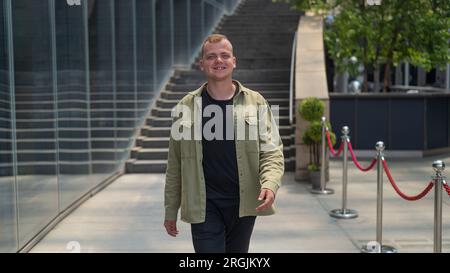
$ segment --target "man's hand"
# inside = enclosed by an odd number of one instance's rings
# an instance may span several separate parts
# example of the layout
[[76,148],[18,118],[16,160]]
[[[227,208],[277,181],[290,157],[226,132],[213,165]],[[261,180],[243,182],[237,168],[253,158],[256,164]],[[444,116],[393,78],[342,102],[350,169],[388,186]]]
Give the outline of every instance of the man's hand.
[[265,200],[263,204],[262,204],[256,208],[257,211],[261,211],[266,209],[270,207],[273,203],[275,198],[275,195],[273,191],[272,190],[263,188],[263,190],[262,188],[259,197],[258,195],[258,200]]
[[164,223],[164,227],[165,227],[168,234],[169,235],[173,237],[176,237],[179,232],[177,229],[176,224],[176,220],[165,220]]

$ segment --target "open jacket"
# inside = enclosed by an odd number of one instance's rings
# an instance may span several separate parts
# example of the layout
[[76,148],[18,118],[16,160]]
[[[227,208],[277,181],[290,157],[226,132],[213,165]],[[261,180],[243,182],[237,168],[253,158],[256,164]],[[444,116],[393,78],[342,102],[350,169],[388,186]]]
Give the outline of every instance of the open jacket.
[[[236,153],[239,178],[240,199],[239,216],[270,215],[276,213],[273,205],[265,210],[257,212],[255,208],[264,202],[257,200],[260,193],[261,188],[266,188],[271,190],[276,194],[281,184],[281,179],[284,172],[284,166],[283,145],[271,110],[267,102],[260,94],[245,87],[239,82],[234,80],[233,82],[238,85],[238,92],[233,99]],[[165,220],[177,220],[178,211],[181,206],[181,220],[190,223],[200,223],[205,221],[206,195],[205,181],[202,162],[202,129],[201,114],[202,110],[201,95],[206,83],[204,83],[200,88],[187,94],[173,109],[172,116],[176,116],[173,121],[170,139],[168,161],[166,172],[165,197]],[[237,133],[243,129],[245,133],[245,139],[236,137]],[[183,131],[185,137],[180,137],[173,132]],[[257,137],[249,137],[250,131],[257,133]],[[266,112],[254,111],[256,109],[266,109]],[[237,129],[239,123],[243,125]]]

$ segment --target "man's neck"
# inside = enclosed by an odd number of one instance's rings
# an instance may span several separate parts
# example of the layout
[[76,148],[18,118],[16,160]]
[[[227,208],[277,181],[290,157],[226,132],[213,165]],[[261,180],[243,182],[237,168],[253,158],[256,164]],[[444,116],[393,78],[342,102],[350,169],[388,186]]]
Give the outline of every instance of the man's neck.
[[230,80],[217,82],[209,81],[208,80],[207,89],[208,93],[213,99],[218,100],[228,100],[230,99],[234,96],[236,89],[235,83],[234,85],[231,79]]

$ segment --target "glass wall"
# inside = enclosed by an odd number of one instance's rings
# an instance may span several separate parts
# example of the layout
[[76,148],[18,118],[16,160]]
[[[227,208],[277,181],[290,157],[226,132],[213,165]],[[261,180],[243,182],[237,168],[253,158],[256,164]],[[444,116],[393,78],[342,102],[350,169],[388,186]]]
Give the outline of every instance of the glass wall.
[[19,245],[23,245],[44,227],[58,212],[57,154],[57,116],[58,103],[54,91],[56,79],[53,72],[52,39],[50,5],[50,1],[14,0],[12,4],[12,25],[14,52],[14,81],[16,118],[15,122],[16,128],[17,182],[17,202]]
[[174,66],[188,66],[195,57],[203,39],[213,28],[224,12],[230,12],[239,1],[234,0],[0,0],[0,236],[0,252],[14,252],[20,250],[49,223],[86,193],[113,175],[122,172],[132,146],[151,104],[173,72]]
[[63,209],[77,199],[93,185],[91,166],[92,164],[90,141],[91,134],[89,120],[95,119],[94,113],[90,113],[89,96],[89,89],[87,69],[84,30],[83,9],[71,7],[64,1],[55,1],[55,46],[56,84],[57,114],[58,128],[57,132],[58,152],[58,178],[60,194],[60,204]]
[[10,21],[10,4],[5,0],[0,0],[0,252],[14,252],[17,248],[17,230],[15,182],[14,155],[13,127],[14,103],[14,98],[10,79],[12,75],[9,62],[11,54],[8,47],[11,42],[8,37],[11,31],[11,25],[7,23]]

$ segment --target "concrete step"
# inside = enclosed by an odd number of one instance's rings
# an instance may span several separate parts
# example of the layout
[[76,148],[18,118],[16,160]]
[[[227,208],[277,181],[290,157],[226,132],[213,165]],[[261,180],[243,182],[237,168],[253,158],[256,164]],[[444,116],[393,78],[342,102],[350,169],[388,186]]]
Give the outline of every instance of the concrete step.
[[[165,173],[167,166],[167,160],[141,160],[131,159],[126,162],[126,173]],[[295,157],[292,157],[285,159],[285,172],[290,172],[295,170]]]
[[[289,96],[289,91],[287,90],[274,90],[266,91],[262,90],[264,91],[259,91],[260,94],[264,96],[264,98],[268,99],[271,98],[288,98]],[[161,98],[165,99],[174,100],[180,100],[185,96],[188,94],[185,92],[164,91],[163,91],[161,94]]]
[[157,117],[151,116],[146,119],[146,125],[148,125],[154,127],[171,127],[172,123],[172,119],[171,117],[165,118],[167,117]]
[[266,42],[272,41],[279,42],[283,41],[288,42],[290,41],[292,44],[292,39],[294,35],[293,33],[271,33],[269,34],[263,33],[249,37],[247,33],[243,32],[244,33],[240,33],[236,32],[237,33],[231,33],[226,36],[232,41],[233,45],[238,45],[248,43],[255,43],[258,41],[268,41]]
[[280,10],[271,6],[264,7],[260,6],[245,6],[237,13],[232,16],[229,16],[224,23],[228,23],[228,21],[237,19],[245,21],[246,20],[261,20],[265,19],[270,22],[275,21],[274,19],[279,18],[283,18],[286,20],[292,19],[302,14],[302,12],[298,11],[290,11],[289,8]]
[[[255,25],[247,26],[246,25],[244,29],[243,26],[237,24],[234,26],[229,26],[218,29],[221,33],[227,36],[227,37],[234,34],[250,34],[257,35],[261,30],[261,26]],[[278,34],[291,35],[291,33],[296,31],[296,27],[292,24],[287,24],[284,26],[275,26],[271,25],[264,28],[265,34]],[[270,46],[272,41],[265,44],[261,44],[261,46]],[[234,47],[234,42],[233,45]]]
[[[168,158],[168,153],[169,149],[167,148],[146,148],[136,147],[132,149],[131,154],[131,158],[139,160],[167,160]],[[283,154],[285,158],[289,158],[293,156],[295,156],[295,146],[284,146],[283,153]]]
[[132,149],[131,154],[131,158],[137,159],[140,160],[167,160],[168,158],[168,153],[169,149],[167,148],[146,148],[136,147]]
[[[266,77],[271,80],[277,82],[277,78],[289,75],[290,69],[286,68],[284,69],[260,69],[256,70],[252,69],[236,69],[232,72],[234,77],[242,77],[240,78],[248,77],[252,78],[257,77]],[[173,77],[187,77],[191,78],[194,77],[202,79],[205,77],[202,71],[189,69],[191,70],[175,70]]]
[[[259,83],[282,82],[289,83],[290,77],[290,70],[286,69],[287,70],[251,70],[241,71],[237,70],[233,73],[233,77],[243,83]],[[204,82],[205,78],[204,74],[197,71],[191,70],[190,72],[186,72],[180,75],[175,75],[171,78],[171,82],[178,84],[195,83],[199,83]]]
[[[281,58],[275,57],[269,58],[265,56],[261,56],[260,58],[246,58],[240,57],[237,61],[237,68],[248,69],[268,69],[272,68],[279,69],[283,69],[290,68],[291,61],[290,56],[286,58]],[[200,69],[198,62],[198,58],[191,68],[198,70]]]
[[[160,98],[156,101],[156,106],[162,108],[172,108],[180,101],[178,100],[168,100]],[[289,105],[289,99],[287,98],[271,98],[267,100],[269,104],[269,105],[274,106],[272,105],[277,105],[280,107],[288,107]]]
[[[152,128],[170,128],[172,125],[172,118],[170,117],[159,117],[151,116],[146,119],[146,120],[145,124]],[[290,125],[288,116],[275,116],[274,119],[278,122],[278,126],[285,125]]]
[[[151,115],[155,117],[166,118],[170,118],[171,116],[171,109],[167,108],[168,109],[159,108],[156,107],[151,111]],[[286,118],[289,114],[289,108],[287,107],[279,107],[279,113],[277,113],[281,116],[286,116]]]
[[143,126],[141,129],[141,136],[148,137],[167,137],[167,139],[170,135],[170,132],[171,128],[169,127],[159,127]]
[[[173,109],[165,108],[154,107],[153,109],[152,107],[151,114],[152,116],[159,117],[167,118],[171,117],[171,110]],[[184,93],[185,95],[188,93]]]
[[129,173],[165,173],[166,169],[167,161],[165,160],[140,160],[130,159],[126,161],[126,172]]
[[[152,138],[153,137],[163,137],[168,138],[170,135],[171,126],[163,127],[143,126],[141,129],[141,136],[146,137]],[[280,124],[279,127],[280,135],[282,136],[291,135],[293,132],[293,127],[288,124],[288,117],[283,117],[283,124]],[[282,109],[282,111],[287,111],[286,109]]]
[[136,146],[139,146],[145,148],[168,148],[169,146],[169,137],[147,137],[141,136],[136,139]]
[[[276,90],[289,90],[289,82],[275,83],[244,83],[242,82],[243,85],[248,88],[256,91],[265,90],[263,91]],[[186,84],[177,84],[169,82],[166,86],[165,88],[166,90],[175,91],[183,91],[187,92],[195,90],[199,88],[205,81],[204,81],[199,84],[188,83]]]
[[294,24],[298,23],[298,19],[300,18],[299,14],[295,14],[279,16],[275,14],[266,14],[266,17],[261,16],[257,16],[253,14],[248,13],[245,15],[237,15],[229,17],[222,21],[217,25],[220,27],[224,26],[235,25],[239,23],[243,25],[249,25],[260,24],[263,26],[267,26],[270,24],[276,25],[283,26],[287,24]]

